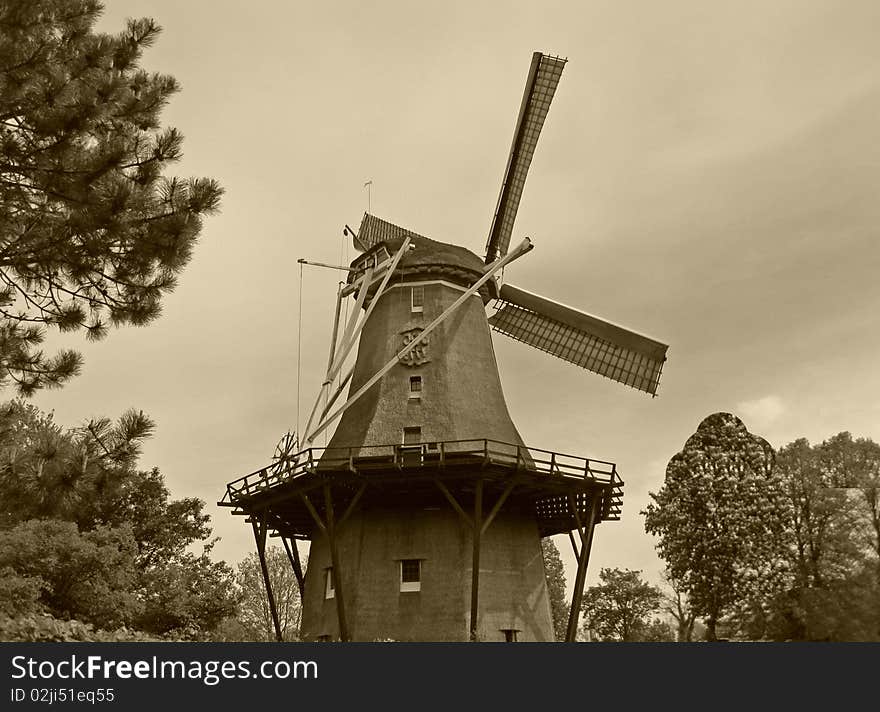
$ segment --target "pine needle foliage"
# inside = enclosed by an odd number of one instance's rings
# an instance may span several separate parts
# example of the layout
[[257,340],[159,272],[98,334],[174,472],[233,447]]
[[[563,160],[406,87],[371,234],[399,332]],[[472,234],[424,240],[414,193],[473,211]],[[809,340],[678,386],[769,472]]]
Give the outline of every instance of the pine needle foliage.
[[124,30],[113,36],[93,30],[104,6],[97,0],[3,0],[0,4],[0,386],[13,384],[22,395],[64,383],[81,369],[81,355],[67,349],[49,357],[39,348],[47,325],[65,332],[82,330],[90,341],[105,337],[109,326],[146,325],[160,314],[162,295],[173,289],[178,275],[189,261],[202,227],[202,217],[218,210],[222,189],[214,179],[165,177],[163,170],[181,158],[182,136],[175,128],[161,128],[160,112],[179,87],[173,76],[147,72],[138,66],[144,49],[154,44],[162,29],[151,19],[129,20]]

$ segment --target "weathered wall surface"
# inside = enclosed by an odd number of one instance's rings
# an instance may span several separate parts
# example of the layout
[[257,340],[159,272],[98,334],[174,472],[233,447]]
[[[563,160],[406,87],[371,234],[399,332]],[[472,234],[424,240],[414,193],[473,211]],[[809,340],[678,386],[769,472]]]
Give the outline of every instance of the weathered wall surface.
[[[469,639],[472,554],[471,532],[438,492],[436,505],[371,500],[352,515],[337,534],[346,615],[352,640],[464,641]],[[421,442],[490,439],[522,446],[504,399],[483,302],[477,295],[471,297],[429,335],[427,344],[409,364],[399,363],[343,414],[328,448],[402,444],[404,427],[421,427]],[[482,640],[504,640],[504,629],[516,629],[519,640],[552,641],[553,632],[536,521],[530,507],[519,508],[511,497],[481,540],[479,636]],[[403,347],[406,337],[427,326],[461,295],[463,290],[436,280],[436,276],[420,281],[424,289],[423,312],[412,313],[410,283],[420,283],[416,274],[382,294],[361,334],[357,359],[349,393],[355,392]],[[331,562],[326,539],[316,533],[310,552],[303,620],[304,639],[338,638],[336,601],[325,598],[324,575]],[[422,559],[422,579],[420,592],[399,592],[399,560]],[[410,398],[410,376],[422,376],[421,398]],[[375,449],[354,454],[377,455]],[[433,256],[424,251],[423,257],[430,262]]]
[[[352,640],[365,641],[388,639],[400,641],[467,641],[469,634],[472,539],[456,513],[447,505],[429,509],[376,509],[352,515],[338,534],[345,606]],[[480,574],[479,638],[486,641],[504,641],[504,629],[517,629],[520,641],[553,641],[553,630],[537,528],[529,514],[513,510],[500,513],[482,538]],[[317,536],[312,545],[306,579],[306,595],[302,630],[304,640],[338,636],[336,601],[324,597],[324,573],[331,563],[326,538]],[[422,559],[422,579],[420,592],[399,592],[399,560]]]
[[[424,364],[409,366],[399,363],[344,413],[328,447],[346,447],[354,445],[384,445],[402,442],[403,427],[421,426],[423,442],[487,438],[515,444],[523,444],[510,416],[503,395],[490,333],[481,299],[473,295],[429,335],[424,354],[428,360]],[[393,287],[381,297],[361,335],[357,359],[349,393],[353,393],[398,352],[404,344],[404,334],[413,329],[424,328],[461,294],[461,290],[439,283],[424,285],[425,300],[423,313],[412,313],[410,309],[410,286]],[[420,399],[409,399],[409,377],[422,375],[423,391]]]

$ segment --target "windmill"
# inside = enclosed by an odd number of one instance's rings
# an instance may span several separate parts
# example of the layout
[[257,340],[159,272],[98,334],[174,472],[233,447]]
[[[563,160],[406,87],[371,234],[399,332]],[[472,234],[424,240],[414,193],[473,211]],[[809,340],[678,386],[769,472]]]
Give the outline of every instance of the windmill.
[[[526,447],[510,417],[501,388],[490,329],[577,366],[655,396],[668,346],[644,335],[498,280],[503,268],[533,248],[528,238],[510,249],[511,236],[528,169],[566,59],[534,53],[483,258],[464,247],[436,241],[367,213],[356,232],[345,226],[360,253],[338,291],[327,371],[304,431],[301,453],[229,483],[223,502],[251,521],[261,558],[270,530],[285,542],[303,594],[303,638],[309,640],[551,640],[553,631],[541,557],[540,537],[568,532],[578,563],[566,640],[574,639],[595,524],[620,517],[622,483],[613,463]],[[308,572],[302,577],[294,540],[311,541]],[[346,324],[341,324],[342,304],[351,297],[355,305]],[[315,438],[337,424],[327,447],[317,447]]]

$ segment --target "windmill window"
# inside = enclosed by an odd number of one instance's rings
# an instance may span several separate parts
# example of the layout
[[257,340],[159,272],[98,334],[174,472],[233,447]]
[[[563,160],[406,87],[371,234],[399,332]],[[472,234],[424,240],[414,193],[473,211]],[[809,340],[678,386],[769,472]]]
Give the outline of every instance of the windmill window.
[[421,575],[421,560],[417,559],[405,559],[400,561],[400,592],[416,592],[420,591]]
[[423,312],[424,302],[424,286],[415,286],[411,288],[411,313],[419,313]]
[[516,629],[503,629],[500,631],[504,634],[505,642],[511,643],[518,641],[517,635],[519,631]]
[[332,567],[325,568],[325,599],[331,599],[335,597],[335,591],[334,587],[332,571]]
[[411,376],[409,380],[410,384],[409,393],[409,398],[416,399],[421,398],[422,390],[422,376]]
[[403,431],[403,445],[416,445],[421,443],[421,429],[420,425],[415,427],[405,427]]

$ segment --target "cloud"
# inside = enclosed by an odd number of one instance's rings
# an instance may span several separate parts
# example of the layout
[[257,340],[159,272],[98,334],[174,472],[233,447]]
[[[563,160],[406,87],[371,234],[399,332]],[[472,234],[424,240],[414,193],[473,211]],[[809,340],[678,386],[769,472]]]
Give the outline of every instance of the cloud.
[[775,422],[785,412],[786,408],[780,397],[772,394],[758,399],[738,403],[736,407],[738,412],[742,414],[747,427],[751,430],[765,428]]

